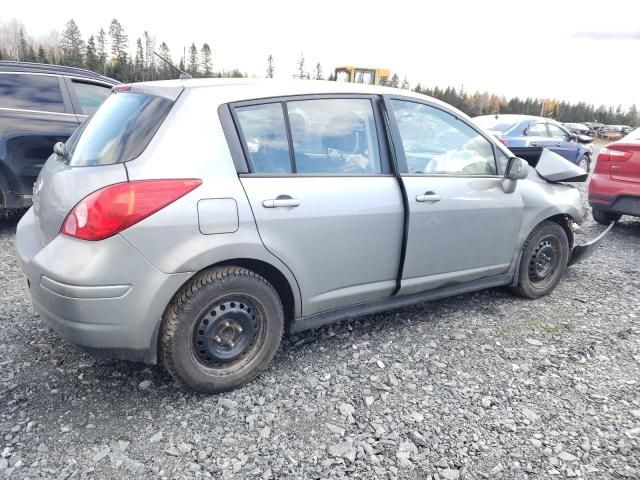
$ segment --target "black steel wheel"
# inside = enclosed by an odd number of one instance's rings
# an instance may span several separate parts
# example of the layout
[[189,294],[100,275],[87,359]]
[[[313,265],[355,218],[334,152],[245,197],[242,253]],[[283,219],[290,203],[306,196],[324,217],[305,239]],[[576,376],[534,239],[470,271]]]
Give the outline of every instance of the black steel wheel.
[[527,238],[523,249],[519,268],[518,283],[512,290],[515,294],[527,298],[537,298],[549,294],[558,284],[566,269],[570,250],[566,232],[557,222],[545,221],[538,225]]
[[232,266],[212,268],[197,275],[184,286],[176,295],[164,314],[159,341],[159,357],[165,367],[182,387],[207,393],[215,393],[231,390],[249,382],[268,366],[279,347],[284,328],[284,316],[281,301],[275,289],[265,279],[248,269]]

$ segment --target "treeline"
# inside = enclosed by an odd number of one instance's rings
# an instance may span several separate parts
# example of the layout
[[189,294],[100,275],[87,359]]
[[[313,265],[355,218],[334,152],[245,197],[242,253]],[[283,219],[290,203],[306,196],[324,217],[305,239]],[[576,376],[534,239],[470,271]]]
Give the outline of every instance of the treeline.
[[[154,55],[154,51],[166,59],[173,63],[174,59],[167,43],[163,41],[158,43],[155,37],[145,31],[143,35],[135,40],[132,55],[130,51],[129,38],[122,24],[114,17],[106,30],[102,28],[96,33],[91,35],[85,40],[77,23],[72,19],[68,21],[59,35],[55,30],[37,42],[31,39],[22,24],[15,20],[0,25],[0,59],[56,64],[88,69],[123,82],[131,82],[179,78],[179,72]],[[213,51],[208,43],[197,46],[194,42],[179,58],[177,66],[195,77],[246,77],[246,74],[237,69],[229,71],[215,70],[213,64]]]
[[615,124],[629,125],[635,127],[640,126],[639,110],[635,104],[625,111],[620,105],[616,107],[601,105],[597,108],[584,102],[572,103],[550,99],[541,99],[528,97],[524,99],[516,97],[510,99],[493,94],[477,92],[469,94],[461,88],[457,91],[455,87],[439,88],[423,88],[419,83],[414,89],[414,91],[437,98],[456,107],[471,116],[491,114],[520,114],[542,116],[552,118],[560,122],[597,122],[610,125]]
[[[71,18],[59,35],[54,29],[48,35],[35,41],[29,37],[23,24],[16,20],[0,23],[0,59],[58,64],[85,68],[124,82],[131,82],[179,78],[179,72],[155,56],[154,50],[174,64],[175,60],[168,46],[164,41],[158,42],[155,37],[146,31],[135,40],[132,55],[128,36],[118,19],[113,19],[106,30],[102,28],[85,40],[78,25]],[[550,99],[506,97],[484,92],[467,93],[463,87],[429,88],[418,83],[412,90],[443,100],[472,116],[488,114],[506,114],[510,113],[547,116],[562,122],[580,122],[585,121],[640,126],[640,120],[636,104],[625,110],[620,106],[591,105],[584,102],[572,103]],[[208,42],[201,45],[192,44],[178,56],[178,67],[195,77],[247,77],[238,69],[227,71],[215,68],[214,53]],[[321,64],[317,63],[308,71],[305,56],[301,53],[293,74],[293,78],[325,80]],[[402,79],[395,73],[383,81],[384,85],[405,89],[412,89],[407,77]],[[266,78],[274,78],[274,56],[269,55],[266,62],[265,74]],[[332,71],[326,80],[336,80]]]

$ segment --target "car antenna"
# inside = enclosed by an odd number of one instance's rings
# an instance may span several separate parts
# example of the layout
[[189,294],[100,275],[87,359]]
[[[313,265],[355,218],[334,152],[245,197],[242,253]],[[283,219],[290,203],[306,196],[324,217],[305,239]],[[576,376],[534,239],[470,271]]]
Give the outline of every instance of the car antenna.
[[182,70],[171,63],[171,62],[154,51],[153,53],[162,60],[170,66],[179,72],[180,72],[180,79],[192,79],[193,77],[188,73]]

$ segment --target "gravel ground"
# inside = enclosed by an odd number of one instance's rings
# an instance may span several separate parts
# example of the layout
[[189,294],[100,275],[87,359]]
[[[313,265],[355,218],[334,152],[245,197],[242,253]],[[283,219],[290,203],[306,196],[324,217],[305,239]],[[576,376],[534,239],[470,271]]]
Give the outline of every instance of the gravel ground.
[[[640,478],[640,221],[626,217],[614,229],[594,257],[572,268],[551,297],[529,302],[498,288],[364,318],[287,338],[271,369],[247,387],[224,395],[208,396],[180,392],[161,368],[93,358],[58,338],[32,310],[24,289],[13,249],[15,221],[0,223],[0,477],[19,478],[337,478],[479,479]],[[603,229],[587,220],[583,232],[592,235]]]

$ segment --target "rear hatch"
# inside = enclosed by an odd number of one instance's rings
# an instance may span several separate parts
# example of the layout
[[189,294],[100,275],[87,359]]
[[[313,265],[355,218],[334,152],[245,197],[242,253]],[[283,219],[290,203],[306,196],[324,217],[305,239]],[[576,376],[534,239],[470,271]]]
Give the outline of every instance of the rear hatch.
[[116,87],[114,92],[102,105],[95,114],[84,122],[66,142],[65,156],[51,155],[39,175],[34,187],[33,208],[41,242],[44,246],[57,236],[67,215],[78,202],[91,193],[105,186],[128,181],[128,177],[125,163],[141,155],[168,114],[183,87],[159,88],[153,84],[132,86],[124,85]]

